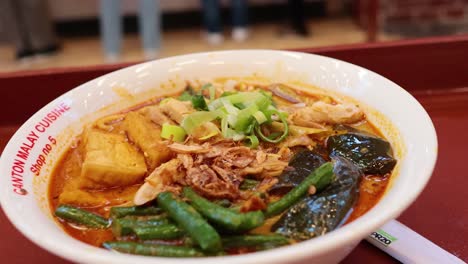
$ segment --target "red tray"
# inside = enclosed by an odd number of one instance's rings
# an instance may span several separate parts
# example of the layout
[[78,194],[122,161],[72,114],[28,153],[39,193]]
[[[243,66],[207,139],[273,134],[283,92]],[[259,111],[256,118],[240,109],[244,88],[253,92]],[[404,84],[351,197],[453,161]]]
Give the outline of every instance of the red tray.
[[[430,114],[436,128],[439,140],[439,156],[433,177],[419,198],[397,219],[403,223],[448,251],[468,262],[468,248],[465,241],[468,236],[468,208],[465,203],[468,180],[464,166],[468,140],[464,137],[468,130],[468,36],[463,36],[372,44],[365,44],[301,50],[347,61],[370,69],[394,81],[406,89],[418,99]],[[0,106],[2,117],[0,121],[0,151],[19,126],[19,125],[41,107],[56,97],[84,82],[128,65],[115,65],[80,68],[57,69],[6,74],[0,75],[0,98],[4,101]],[[0,259],[7,260],[11,263],[69,263],[47,252],[30,242],[16,230],[0,210]],[[399,263],[368,243],[363,241],[342,263]]]

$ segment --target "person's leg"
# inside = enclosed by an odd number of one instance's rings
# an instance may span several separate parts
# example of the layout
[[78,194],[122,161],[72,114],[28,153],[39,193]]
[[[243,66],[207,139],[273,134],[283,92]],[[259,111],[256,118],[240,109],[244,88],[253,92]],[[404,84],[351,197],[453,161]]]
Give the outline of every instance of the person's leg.
[[288,0],[289,17],[291,25],[294,31],[298,34],[303,36],[307,36],[308,32],[304,10],[304,1],[302,0]]
[[202,4],[203,10],[202,10],[205,29],[207,32],[207,41],[211,44],[218,44],[223,41],[222,32],[221,20],[220,15],[220,11],[219,0],[202,0]]
[[25,25],[29,40],[33,50],[37,54],[47,54],[56,52],[58,49],[57,41],[47,5],[47,1],[41,0],[19,0],[20,7],[21,17]]
[[247,28],[248,24],[248,10],[247,1],[245,0],[233,0],[231,1],[232,9],[232,25],[233,29],[232,34],[232,38],[237,41],[244,41],[248,36],[248,32]]
[[237,27],[246,28],[248,25],[248,8],[247,1],[245,0],[233,0],[231,1],[232,9],[232,25],[233,27]]
[[20,59],[31,56],[33,55],[32,48],[27,37],[26,31],[20,16],[18,3],[14,0],[2,0],[0,3],[0,22],[4,25],[9,25],[4,27],[4,31],[8,41],[12,43],[15,48],[16,55],[16,59]]
[[140,0],[139,10],[139,14],[140,32],[142,40],[142,44],[146,60],[147,59],[153,59],[157,57],[157,53],[161,46],[161,26],[160,11],[159,0]]
[[122,31],[122,23],[120,15],[120,8],[121,0],[100,0],[100,20],[101,38],[107,61],[112,62],[118,60],[121,51]]

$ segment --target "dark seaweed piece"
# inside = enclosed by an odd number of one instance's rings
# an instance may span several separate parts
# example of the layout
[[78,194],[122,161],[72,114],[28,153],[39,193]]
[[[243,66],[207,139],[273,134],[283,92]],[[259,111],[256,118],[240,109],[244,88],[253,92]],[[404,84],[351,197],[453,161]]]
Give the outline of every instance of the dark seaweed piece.
[[396,161],[391,155],[392,150],[390,144],[386,141],[380,138],[370,136],[357,133],[347,133],[345,134],[330,136],[327,140],[327,146],[330,157],[338,156],[349,159],[354,163],[366,174],[372,174],[383,175],[390,172],[394,168]]
[[293,188],[299,184],[317,168],[326,162],[322,156],[313,151],[307,150],[302,150],[295,155],[288,164],[288,168],[282,172],[282,173],[278,178],[278,183],[274,185],[271,189],[271,191],[278,192],[283,192],[288,191]]
[[349,211],[357,200],[359,193],[359,183],[362,174],[358,167],[351,162],[338,156],[334,161],[334,171],[336,178],[326,189],[319,193],[311,196],[306,197],[287,210],[277,222],[273,225],[271,230],[275,232],[297,240],[303,240],[322,235],[337,228],[343,221]]

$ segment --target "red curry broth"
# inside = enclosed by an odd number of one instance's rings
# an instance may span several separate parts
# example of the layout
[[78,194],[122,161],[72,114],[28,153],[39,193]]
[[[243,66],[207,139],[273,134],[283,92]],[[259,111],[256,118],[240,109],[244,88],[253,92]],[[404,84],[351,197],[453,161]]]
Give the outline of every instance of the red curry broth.
[[[77,139],[77,144],[71,147],[61,158],[53,170],[50,183],[48,196],[52,213],[59,206],[59,196],[64,190],[65,182],[72,181],[79,177],[81,160],[80,146],[81,142]],[[348,223],[354,220],[368,211],[380,200],[385,191],[391,175],[380,176],[366,175],[361,180],[359,189],[360,193],[358,200],[355,204],[349,218],[345,221]],[[107,201],[101,205],[89,207],[81,206],[84,209],[101,215],[105,217],[109,217],[109,211],[111,207],[129,203],[133,194],[135,193],[140,185],[133,185],[133,186],[96,190],[91,191],[95,198]],[[86,243],[96,246],[100,246],[103,242],[115,239],[111,229],[97,230],[86,229],[63,221],[59,221],[61,225],[68,234],[77,239]],[[365,120],[351,127],[361,130],[379,137],[384,138],[378,129],[372,124]],[[263,234],[269,233],[269,229],[274,222],[280,216],[267,220],[264,225],[252,231],[252,233]],[[139,109],[146,106],[160,102],[164,98],[156,98],[146,102],[132,107],[119,113],[125,113]],[[317,100],[318,97],[299,90],[298,93],[302,96],[309,96],[313,100]],[[169,244],[177,244],[181,241],[168,241]],[[238,249],[242,252],[232,251],[233,254],[243,253],[242,249]],[[133,240],[135,237],[129,237],[125,239]],[[124,193],[125,197],[121,198]]]

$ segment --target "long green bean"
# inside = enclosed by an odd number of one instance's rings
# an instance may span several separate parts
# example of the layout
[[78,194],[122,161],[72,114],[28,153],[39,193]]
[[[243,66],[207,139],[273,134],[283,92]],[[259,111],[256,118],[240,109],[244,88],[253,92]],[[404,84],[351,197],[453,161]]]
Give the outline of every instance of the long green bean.
[[265,214],[268,218],[279,214],[289,207],[295,203],[302,197],[306,194],[308,190],[311,185],[315,185],[316,187],[323,188],[329,184],[333,179],[333,166],[331,162],[325,163],[315,170],[308,176],[298,185],[290,191],[279,200],[268,205],[266,211],[265,209]]
[[157,215],[161,213],[163,209],[153,206],[132,206],[128,207],[112,207],[110,211],[110,214],[111,218],[121,218],[127,216],[142,216]]
[[242,219],[239,213],[234,212],[231,210],[211,202],[200,196],[194,192],[191,188],[185,187],[183,191],[184,196],[189,199],[189,203],[201,214],[211,222],[216,224],[223,228],[230,230],[237,230],[242,223]]
[[223,228],[229,231],[245,231],[259,226],[264,223],[264,218],[263,213],[259,211],[244,213],[239,213],[209,201],[199,195],[189,187],[185,187],[183,191],[185,197],[189,199],[190,204],[201,214],[211,222],[222,228]]
[[119,252],[140,255],[152,256],[171,257],[200,257],[204,256],[203,252],[193,248],[188,247],[176,246],[163,245],[153,244],[148,244],[132,242],[120,241],[112,241],[103,243],[103,247],[107,249],[114,250]]
[[98,215],[76,207],[69,205],[59,205],[56,210],[55,213],[56,216],[64,220],[85,226],[91,228],[98,228],[96,229],[106,228],[110,225],[109,220]]
[[275,234],[270,235],[254,235],[232,236],[226,237],[222,239],[223,246],[226,248],[247,247],[261,247],[259,248],[268,247],[275,247],[283,245],[289,244],[289,240],[285,237],[281,235]]
[[204,251],[217,252],[222,250],[221,243],[221,238],[215,229],[192,207],[179,199],[175,198],[173,194],[169,192],[163,192],[158,195],[157,199],[158,203],[182,229],[186,231],[189,235]]
[[162,225],[149,227],[135,227],[133,230],[138,237],[138,238],[142,240],[163,239],[161,240],[168,239],[173,239],[180,238],[184,233],[183,231],[176,226],[172,224],[166,224]]
[[134,229],[139,227],[142,228],[151,227],[155,227],[169,224],[169,221],[166,217],[156,216],[143,220],[136,217],[129,217],[114,219],[112,223],[112,228],[113,234],[117,237],[129,235],[135,233]]
[[259,210],[260,211],[253,211],[245,213],[239,213],[242,218],[241,224],[238,230],[241,231],[247,231],[255,228],[260,226],[264,223],[265,219],[264,213],[263,212]]

